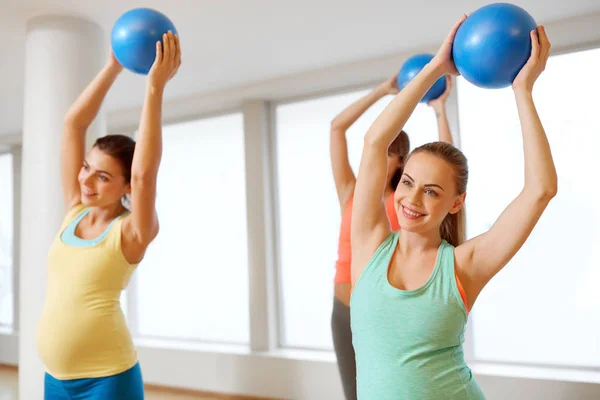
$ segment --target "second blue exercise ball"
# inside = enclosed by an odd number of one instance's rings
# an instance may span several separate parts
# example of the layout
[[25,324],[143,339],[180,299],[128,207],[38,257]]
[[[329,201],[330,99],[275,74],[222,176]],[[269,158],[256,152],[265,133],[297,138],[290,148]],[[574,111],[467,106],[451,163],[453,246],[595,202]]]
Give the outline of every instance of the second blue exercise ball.
[[[431,54],[417,54],[407,59],[402,66],[398,74],[397,81],[399,90],[402,90],[423,68],[426,65],[435,57]],[[437,99],[446,89],[446,82],[445,75],[437,80],[420,101],[422,103],[427,103],[432,100]]]
[[455,65],[462,76],[470,82],[481,88],[501,88],[510,86],[530,56],[532,47],[531,43],[530,32],[536,28],[536,23],[532,16],[523,9],[515,5],[504,3],[493,3],[480,8],[471,14],[462,24],[457,31],[453,45],[453,57]]
[[174,25],[170,19],[159,11],[147,8],[138,8],[128,11],[118,18],[113,27],[111,35],[111,47],[116,58],[123,67],[133,72],[140,74],[148,74],[155,59],[156,55],[156,41],[162,41],[162,35],[170,30],[175,34],[177,33]]

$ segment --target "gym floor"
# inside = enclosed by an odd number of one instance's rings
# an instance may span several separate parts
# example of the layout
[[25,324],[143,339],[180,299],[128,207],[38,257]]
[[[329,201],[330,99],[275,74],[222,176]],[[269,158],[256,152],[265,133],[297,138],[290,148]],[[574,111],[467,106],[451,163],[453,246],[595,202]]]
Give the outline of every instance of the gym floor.
[[[146,400],[260,400],[260,399],[247,396],[243,397],[228,395],[205,394],[195,393],[188,391],[167,389],[155,387],[147,387],[145,391],[145,396]],[[18,386],[18,372],[17,368],[10,366],[6,366],[0,365],[0,400],[18,400],[17,390]]]

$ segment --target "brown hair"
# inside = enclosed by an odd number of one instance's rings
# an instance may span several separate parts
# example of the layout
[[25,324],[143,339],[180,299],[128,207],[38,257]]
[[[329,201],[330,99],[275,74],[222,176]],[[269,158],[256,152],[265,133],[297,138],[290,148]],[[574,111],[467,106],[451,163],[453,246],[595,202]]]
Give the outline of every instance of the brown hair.
[[[458,195],[465,193],[467,188],[468,176],[468,168],[467,159],[461,151],[449,143],[443,142],[432,142],[419,147],[413,150],[407,159],[417,153],[427,153],[441,158],[451,166],[454,172],[456,190]],[[448,214],[444,219],[440,227],[440,234],[442,238],[455,247],[460,245],[465,241],[466,231],[465,207],[463,206],[456,214]]]
[[402,163],[402,167],[398,168],[394,173],[391,182],[392,188],[395,190],[399,183],[403,172],[403,167],[405,163],[404,159],[408,156],[410,149],[410,141],[408,136],[405,131],[401,131],[388,148],[388,154],[397,156],[401,159]]
[[94,146],[106,154],[113,157],[118,160],[123,170],[124,174],[125,182],[130,183],[131,177],[131,171],[133,158],[135,147],[135,141],[129,137],[124,135],[107,135],[96,140]]

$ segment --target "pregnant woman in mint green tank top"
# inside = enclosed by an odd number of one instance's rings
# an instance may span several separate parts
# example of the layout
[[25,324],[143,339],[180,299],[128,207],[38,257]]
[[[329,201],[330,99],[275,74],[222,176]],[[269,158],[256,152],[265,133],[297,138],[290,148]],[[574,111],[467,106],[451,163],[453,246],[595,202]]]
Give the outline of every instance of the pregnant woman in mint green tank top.
[[462,347],[468,313],[483,288],[508,262],[524,243],[557,190],[557,177],[549,145],[532,97],[533,85],[544,69],[551,48],[543,26],[531,33],[532,51],[530,58],[515,79],[512,86],[520,119],[524,148],[524,188],[487,232],[465,242],[464,206],[468,175],[467,160],[461,151],[448,143],[434,142],[417,148],[407,157],[402,177],[394,196],[401,231],[391,233],[382,198],[385,185],[387,148],[404,125],[425,93],[442,75],[458,75],[457,70],[450,57],[455,32],[467,16],[463,16],[456,24],[434,58],[390,103],[367,132],[355,191],[351,233],[353,290],[350,303],[352,332],[357,364],[357,391],[359,400],[479,400],[485,397],[465,361]]

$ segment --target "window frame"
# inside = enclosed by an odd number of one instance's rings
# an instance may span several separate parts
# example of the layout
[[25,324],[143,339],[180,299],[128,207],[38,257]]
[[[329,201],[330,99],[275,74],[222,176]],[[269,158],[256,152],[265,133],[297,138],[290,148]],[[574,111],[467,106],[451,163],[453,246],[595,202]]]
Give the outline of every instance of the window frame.
[[[600,374],[600,362],[598,367],[594,367],[555,363],[532,363],[517,361],[505,361],[491,360],[481,357],[475,356],[474,339],[473,332],[476,324],[474,316],[469,314],[465,335],[465,341],[463,347],[466,362],[477,374],[480,370],[494,375],[505,376],[513,376],[505,371],[514,368],[523,368],[523,372],[528,371],[535,377],[543,370],[542,376],[562,375],[565,371],[568,373],[574,373],[589,372],[593,374]],[[600,51],[600,40],[596,41],[590,41],[564,46],[553,47],[550,57],[562,56],[589,51]],[[454,92],[457,102],[456,101],[455,117],[459,119],[459,111],[460,107],[458,103],[459,92],[458,85],[455,85]],[[527,376],[514,374],[520,378],[530,378]]]
[[371,84],[350,85],[332,90],[317,91],[311,94],[296,96],[290,96],[270,103],[270,111],[272,122],[269,134],[270,141],[269,152],[270,163],[273,171],[272,181],[273,203],[273,216],[275,223],[274,242],[275,240],[275,258],[276,262],[274,266],[276,278],[277,314],[277,349],[332,353],[333,349],[321,347],[309,347],[288,345],[284,341],[286,331],[284,321],[283,293],[282,268],[283,263],[282,259],[280,235],[281,235],[281,215],[279,197],[279,186],[280,176],[277,167],[278,163],[277,144],[278,129],[277,112],[278,107],[341,95],[349,94],[366,90],[373,89],[379,82]]
[[[234,348],[247,348],[252,346],[252,332],[250,332],[250,339],[248,344],[243,344],[224,341],[217,341],[197,338],[169,337],[157,335],[144,335],[140,333],[139,324],[139,316],[137,312],[138,302],[137,298],[139,287],[139,274],[136,270],[131,278],[125,292],[125,296],[127,303],[127,324],[131,335],[134,341],[138,341],[144,343],[156,342],[157,343],[180,343],[192,346],[212,345],[229,347]],[[238,107],[232,107],[213,112],[205,113],[201,113],[174,118],[164,118],[162,124],[163,129],[171,125],[191,123],[235,115],[241,116],[242,120],[242,135],[244,142],[244,154],[247,161],[246,137],[247,135],[245,123],[246,118],[243,109]],[[125,125],[115,132],[131,137],[134,141],[139,126],[133,125]],[[248,238],[251,233],[248,228],[246,234]],[[250,319],[252,319],[252,313],[249,309]],[[247,225],[250,217],[247,213]],[[139,268],[144,268],[141,264]],[[252,326],[251,320],[249,325]]]

